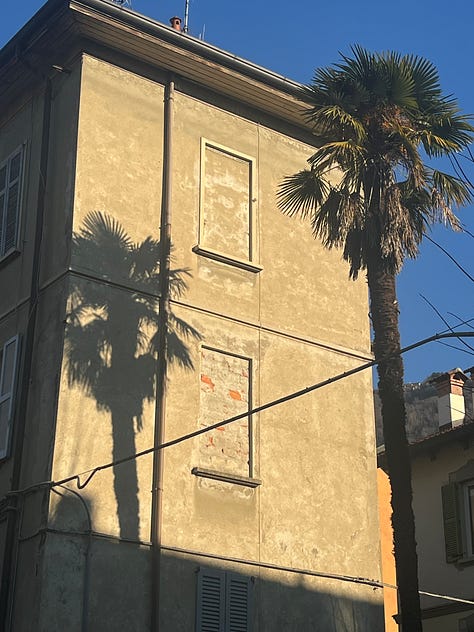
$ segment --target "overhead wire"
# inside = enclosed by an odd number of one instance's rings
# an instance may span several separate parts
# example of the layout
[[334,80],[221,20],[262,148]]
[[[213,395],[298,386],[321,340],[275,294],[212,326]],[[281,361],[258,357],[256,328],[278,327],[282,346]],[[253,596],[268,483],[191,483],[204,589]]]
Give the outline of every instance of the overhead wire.
[[[78,489],[84,489],[98,472],[103,471],[163,449],[176,445],[232,423],[290,401],[373,367],[380,363],[429,343],[448,338],[474,337],[474,331],[462,332],[450,332],[438,333],[404,347],[397,353],[386,356],[378,360],[373,360],[309,386],[256,407],[252,409],[168,441],[136,453],[78,473],[68,476],[57,481],[51,480],[31,485],[25,488],[8,492],[7,496],[23,494],[42,487],[52,488],[74,481]],[[81,477],[86,477],[82,482]]]
[[[161,550],[188,556],[228,562],[241,565],[301,575],[364,585],[374,588],[385,588],[398,591],[398,585],[380,580],[346,574],[321,571],[311,569],[280,565],[259,560],[253,560],[228,556],[167,545],[162,545]],[[96,531],[75,531],[68,529],[62,529],[47,527],[21,539],[20,541],[27,541],[47,533],[71,536],[88,537],[92,536],[100,539],[111,540],[115,542],[133,544],[151,548],[152,542],[126,538]],[[445,600],[474,605],[474,600],[437,593],[420,590],[418,594]],[[74,491],[69,488],[65,487],[69,491]]]
[[[431,307],[446,326],[450,330],[448,331],[454,332],[454,329],[450,326],[448,322],[430,300],[426,298],[423,294],[419,293],[419,296]],[[470,350],[471,355],[474,355],[474,348],[466,342],[461,338],[457,338],[466,348]]]
[[[319,389],[370,368],[399,354],[397,353],[378,360],[367,362],[352,369],[256,407],[243,413],[231,417],[150,448],[134,454],[58,480],[44,481],[30,486],[21,490],[13,490],[6,495],[24,494],[43,487],[55,488],[60,487],[73,491],[64,485],[70,482],[75,482],[79,490],[85,488],[96,473],[165,448],[173,446],[234,422],[287,402]],[[318,576],[359,583],[363,583],[375,587],[385,587],[398,590],[397,586],[374,580],[346,575],[342,575],[274,565],[268,563],[239,560],[236,557],[234,561],[289,572],[296,572],[309,575]],[[449,326],[450,331],[435,334],[404,347],[400,350],[400,355],[429,343],[451,338],[474,337],[474,331],[464,331],[456,332]],[[419,591],[421,595],[474,605],[474,601],[452,596],[424,591]],[[210,554],[186,551],[190,554],[199,555],[206,557],[215,557]],[[85,480],[81,482],[81,477],[88,475]],[[470,322],[474,319],[469,319],[461,324]],[[174,547],[163,547],[172,551]],[[230,562],[235,558],[228,558]],[[220,560],[223,556],[217,556]],[[89,537],[92,533],[88,531]]]
[[447,313],[455,318],[460,321],[458,325],[455,326],[459,326],[466,325],[468,326],[474,330],[474,326],[471,325],[472,321],[474,321],[474,318],[469,318],[471,319],[464,320],[456,314],[452,312],[448,311]]
[[450,155],[449,157],[451,164],[455,170],[459,178],[465,182],[471,189],[471,191],[474,191],[474,186],[472,182],[468,176],[465,172],[458,159],[456,155]]
[[442,251],[458,268],[470,281],[474,282],[474,278],[450,253],[442,246],[432,238],[425,234],[424,237]]
[[467,229],[465,225],[466,224],[461,224],[462,231],[471,237],[474,238],[474,234]]
[[457,346],[446,343],[442,341],[438,341],[438,344],[442,345],[455,350],[466,353],[467,354],[472,355],[474,354],[470,351]]

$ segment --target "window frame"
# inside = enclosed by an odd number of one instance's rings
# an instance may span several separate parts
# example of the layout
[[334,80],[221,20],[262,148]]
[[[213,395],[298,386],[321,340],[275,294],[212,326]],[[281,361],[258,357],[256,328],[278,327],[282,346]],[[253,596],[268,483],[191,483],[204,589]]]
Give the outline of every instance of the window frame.
[[[244,477],[236,472],[226,471],[219,471],[198,466],[192,469],[192,473],[205,478],[213,478],[218,480],[256,487],[260,485],[261,481],[255,477],[255,425],[254,414],[247,414],[248,432],[248,443],[249,455],[247,473]],[[229,356],[248,362],[248,409],[250,412],[253,408],[254,390],[254,379],[255,363],[252,357],[237,353],[215,346],[201,343],[199,346],[199,370],[198,375],[201,376],[202,362],[202,351],[206,350],[211,352]],[[201,414],[201,399],[199,402],[199,418]]]
[[[4,446],[0,446],[0,462],[9,458],[10,454],[11,441],[13,420],[14,416],[19,362],[20,354],[20,335],[16,334],[5,341],[1,348],[2,352],[2,357],[0,369],[0,405],[9,402],[8,413],[6,422],[7,426],[5,436],[5,442]],[[5,376],[6,349],[10,344],[14,344],[14,353],[11,371],[11,386],[8,392],[2,393]]]
[[474,561],[474,516],[472,507],[470,501],[470,489],[474,490],[474,478],[461,484],[461,489],[463,509],[463,523],[461,528],[465,545],[465,558]]
[[[199,210],[197,244],[191,249],[197,254],[256,274],[264,269],[258,264],[259,256],[259,251],[256,207],[257,209],[257,171],[256,166],[257,162],[255,158],[246,154],[206,138],[202,136],[200,152]],[[249,258],[243,258],[211,248],[204,242],[203,237],[205,197],[205,185],[206,171],[205,167],[206,147],[249,163],[250,174],[249,181],[249,219],[248,223],[249,237]]]
[[469,489],[474,488],[474,460],[470,460],[463,467],[449,475],[449,482],[441,487],[442,503],[442,512],[447,563],[464,564],[474,564],[474,531],[469,500]]
[[[0,208],[0,222],[1,226],[0,237],[0,262],[6,259],[15,253],[19,252],[19,237],[22,211],[23,190],[25,163],[26,143],[23,143],[16,147],[4,160],[0,162],[0,170],[6,166],[5,185],[0,194],[4,194],[3,208]],[[7,212],[10,189],[13,185],[18,183],[18,195],[15,212],[16,218],[13,245],[7,250],[5,245],[6,233]],[[20,154],[20,163],[18,176],[13,183],[9,182],[12,161]]]

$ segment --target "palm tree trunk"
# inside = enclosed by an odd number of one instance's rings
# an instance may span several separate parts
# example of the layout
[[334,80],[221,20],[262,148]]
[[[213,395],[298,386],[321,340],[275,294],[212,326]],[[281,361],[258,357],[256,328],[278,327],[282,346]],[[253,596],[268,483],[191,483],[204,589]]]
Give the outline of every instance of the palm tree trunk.
[[400,337],[398,323],[398,306],[396,295],[395,275],[382,271],[382,267],[375,258],[368,266],[367,273],[369,287],[372,322],[374,333],[374,347],[375,359],[391,358],[378,363],[379,393],[382,406],[383,430],[386,456],[391,487],[392,520],[395,558],[399,596],[401,628],[404,632],[422,632],[418,577],[414,516],[412,506],[411,467],[406,432],[406,414],[403,387],[403,363],[400,354]]

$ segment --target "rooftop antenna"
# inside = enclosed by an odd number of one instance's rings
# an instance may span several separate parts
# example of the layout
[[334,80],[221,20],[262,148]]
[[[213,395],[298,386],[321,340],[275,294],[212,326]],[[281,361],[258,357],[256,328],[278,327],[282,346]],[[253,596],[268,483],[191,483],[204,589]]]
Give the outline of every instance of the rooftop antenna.
[[118,5],[122,7],[126,7],[132,9],[132,0],[112,0],[113,3]]
[[189,29],[189,8],[190,0],[185,0],[184,24],[183,29],[183,33],[188,33]]

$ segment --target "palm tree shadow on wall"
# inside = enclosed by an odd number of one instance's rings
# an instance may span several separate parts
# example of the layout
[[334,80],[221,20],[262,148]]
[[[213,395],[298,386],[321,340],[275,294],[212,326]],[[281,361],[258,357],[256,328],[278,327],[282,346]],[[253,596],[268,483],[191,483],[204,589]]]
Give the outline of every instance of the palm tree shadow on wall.
[[[68,380],[70,385],[79,385],[87,395],[95,399],[98,410],[110,412],[112,425],[113,461],[136,453],[135,436],[143,427],[144,403],[154,401],[159,322],[158,295],[160,284],[160,265],[161,243],[149,236],[140,243],[135,244],[118,221],[103,212],[92,212],[85,218],[82,228],[72,236],[73,259],[91,272],[88,280],[72,274],[71,310],[67,318],[66,345]],[[139,510],[137,464],[135,460],[113,467],[114,489],[121,537],[139,540]],[[168,317],[167,338],[167,361],[191,370],[193,366],[186,341],[192,339],[201,339],[199,333],[170,310]],[[187,290],[186,278],[190,273],[185,269],[171,269],[169,277],[170,298],[178,298]]]

